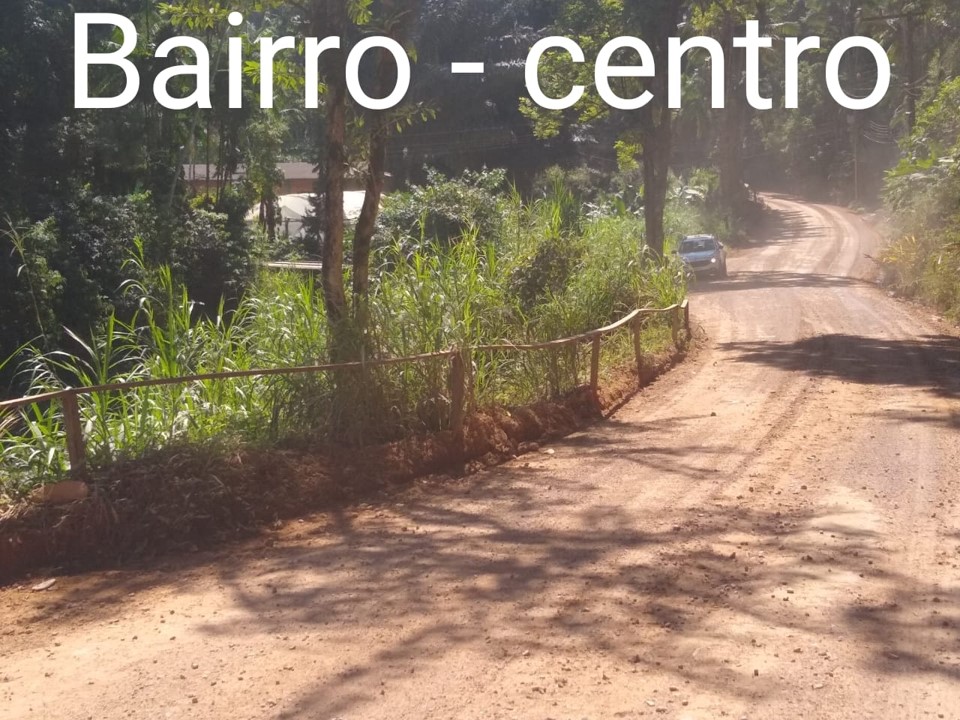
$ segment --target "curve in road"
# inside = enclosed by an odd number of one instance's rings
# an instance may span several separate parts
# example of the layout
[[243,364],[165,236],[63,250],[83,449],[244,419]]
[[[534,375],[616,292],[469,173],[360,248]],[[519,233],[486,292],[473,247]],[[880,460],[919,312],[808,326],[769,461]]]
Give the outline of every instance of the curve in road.
[[697,284],[691,304],[709,339],[690,361],[647,389],[608,422],[482,476],[417,493],[386,507],[368,507],[296,526],[268,547],[262,542],[148,572],[127,571],[67,579],[44,595],[0,592],[5,621],[0,641],[0,717],[113,718],[538,718],[960,718],[960,345],[933,318],[890,299],[868,282],[877,236],[859,218],[844,210],[770,196],[772,222],[756,244],[731,256],[729,280]]

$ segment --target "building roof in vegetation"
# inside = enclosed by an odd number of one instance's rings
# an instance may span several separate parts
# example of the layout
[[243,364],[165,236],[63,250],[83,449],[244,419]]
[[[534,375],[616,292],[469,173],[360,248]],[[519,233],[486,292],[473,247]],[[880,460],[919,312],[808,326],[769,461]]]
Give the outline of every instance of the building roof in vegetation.
[[[311,162],[285,162],[278,163],[276,167],[281,171],[285,180],[315,180],[318,176],[317,167]],[[216,164],[183,164],[184,177],[189,181],[222,180],[222,174]],[[246,173],[245,165],[239,165],[231,180],[235,181],[243,179]],[[356,170],[349,170],[347,176],[352,179],[360,178],[362,173]],[[390,177],[389,172],[385,176]]]
[[[281,171],[286,180],[316,179],[318,175],[315,164],[307,162],[286,162],[277,164],[277,168]],[[184,175],[187,180],[203,181],[209,179],[214,180],[222,178],[222,173],[216,164],[184,164],[183,169]],[[231,179],[236,180],[242,179],[246,173],[245,165],[240,165]]]

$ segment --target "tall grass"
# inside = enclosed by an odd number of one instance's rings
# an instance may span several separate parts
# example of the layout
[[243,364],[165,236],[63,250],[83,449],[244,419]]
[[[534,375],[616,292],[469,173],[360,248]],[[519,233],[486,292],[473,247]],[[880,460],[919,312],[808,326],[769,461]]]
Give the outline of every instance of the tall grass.
[[894,222],[895,236],[879,258],[888,280],[904,295],[921,299],[939,309],[954,320],[960,319],[960,209],[960,174],[956,174],[932,188],[919,188],[908,201],[903,201]]
[[[526,205],[516,196],[506,198],[503,231],[497,238],[485,238],[470,230],[457,243],[397,242],[379,249],[365,327],[356,344],[365,359],[399,357],[483,344],[544,341],[578,334],[613,321],[636,307],[668,306],[679,301],[685,292],[683,274],[675,264],[663,265],[644,250],[642,222],[631,215],[586,217],[561,186],[548,197]],[[197,382],[180,386],[103,392],[78,399],[92,467],[101,467],[173,444],[312,442],[320,441],[375,442],[445,428],[449,412],[447,385],[448,361],[441,361],[301,376]],[[236,307],[201,308],[192,301],[166,268],[147,268],[139,252],[130,260],[142,281],[126,285],[139,310],[126,322],[111,316],[90,339],[70,333],[71,350],[45,353],[30,347],[23,367],[33,393],[146,379],[315,364],[327,360],[330,334],[320,291],[308,275],[265,272]],[[560,352],[475,354],[469,370],[478,405],[515,405],[562,394],[584,381],[584,354],[576,349]],[[0,494],[16,498],[37,484],[63,476],[67,469],[63,421],[58,403],[46,403],[0,418]],[[604,360],[613,364],[629,357],[629,343],[613,343]],[[650,337],[670,337],[654,326]]]

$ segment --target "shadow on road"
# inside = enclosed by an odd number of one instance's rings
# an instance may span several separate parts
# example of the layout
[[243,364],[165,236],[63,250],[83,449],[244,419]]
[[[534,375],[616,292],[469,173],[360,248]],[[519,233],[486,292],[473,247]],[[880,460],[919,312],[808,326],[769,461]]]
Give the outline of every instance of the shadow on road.
[[838,334],[800,339],[792,343],[750,342],[727,343],[719,347],[733,354],[736,362],[763,364],[789,371],[831,377],[854,383],[924,388],[941,397],[960,398],[960,340],[950,336],[924,336],[914,340],[893,340]]
[[[801,512],[758,512],[746,506],[714,505],[682,526],[663,529],[655,512],[643,517],[611,504],[572,508],[561,496],[551,500],[544,492],[548,478],[543,470],[499,470],[476,486],[449,492],[461,496],[458,502],[413,501],[391,511],[389,520],[356,522],[352,513],[342,513],[300,541],[272,548],[264,561],[219,561],[213,569],[236,609],[228,620],[209,620],[198,630],[206,635],[240,641],[304,632],[323,636],[323,652],[354,658],[352,664],[335,674],[327,674],[296,702],[295,715],[355,713],[360,705],[380,700],[374,693],[380,681],[401,683],[412,672],[424,672],[463,646],[481,647],[501,662],[524,653],[575,656],[596,651],[626,668],[644,666],[724,695],[763,696],[748,667],[737,668],[719,659],[743,639],[711,617],[715,613],[762,628],[780,627],[825,638],[839,631],[827,613],[803,613],[801,586],[826,574],[876,577],[883,573],[884,554],[875,535],[833,513],[827,521]],[[958,667],[940,665],[936,642],[918,643],[941,624],[960,622],[954,615],[960,598],[911,579],[886,575],[884,580],[901,589],[893,602],[870,604],[857,595],[841,613],[847,630],[865,649],[878,671],[938,674],[960,682]],[[660,667],[660,660],[684,641],[725,650],[708,651],[687,667]],[[813,537],[813,528],[838,536],[829,553]],[[373,627],[384,630],[372,647],[358,647],[358,638]],[[766,598],[787,588],[799,588],[793,604]],[[792,562],[769,564],[763,559],[786,551]],[[564,517],[561,524],[541,522],[551,514]],[[761,539],[746,545],[731,540],[743,536]],[[89,587],[79,601],[90,602]]]
[[[933,674],[960,681],[958,667],[942,665],[933,635],[943,623],[955,623],[960,594],[939,591],[915,579],[883,574],[884,555],[874,534],[833,515],[827,526],[805,513],[761,513],[745,507],[711,507],[687,526],[655,531],[656,517],[638,518],[613,505],[589,507],[577,512],[562,508],[569,521],[559,530],[526,523],[517,508],[556,511],[530,485],[500,484],[495,489],[502,511],[417,503],[402,509],[409,533],[381,533],[369,528],[349,530],[333,545],[315,551],[299,547],[280,550],[254,583],[245,572],[225,572],[223,580],[248,615],[243,632],[235,622],[208,625],[203,631],[213,635],[278,634],[292,627],[339,628],[341,649],[356,651],[352,636],[371,627],[394,627],[396,636],[335,677],[327,677],[299,699],[293,715],[321,711],[330,716],[357,711],[358,704],[377,701],[356,682],[364,676],[398,683],[415,669],[419,673],[463,645],[480,646],[504,663],[525,653],[570,656],[597,651],[623,667],[645,666],[725,695],[762,696],[748,667],[737,669],[719,658],[742,638],[712,618],[714,611],[756,627],[778,627],[825,638],[839,631],[828,614],[804,613],[799,603],[766,601],[770,594],[824,579],[823,573],[878,578],[900,589],[894,601],[871,602],[858,593],[840,614],[848,632],[867,653],[872,667],[884,674]],[[684,641],[714,649],[689,666],[661,667],[659,661]],[[336,568],[349,567],[349,582],[310,573],[306,582],[303,568]],[[810,536],[814,526],[841,538],[829,552]],[[787,564],[767,565],[761,558],[786,550],[795,559]],[[742,535],[764,538],[759,542],[730,550],[730,538]],[[337,652],[337,640],[327,639],[329,651]]]
[[827,228],[823,226],[815,226],[811,224],[809,215],[799,210],[782,208],[777,206],[767,206],[761,222],[753,230],[748,246],[753,247],[790,244],[799,240],[815,240],[827,237]]
[[[286,717],[353,716],[369,703],[382,702],[377,690],[431,670],[467,647],[501,665],[531,657],[580,657],[597,652],[610,664],[668,674],[682,684],[752,701],[780,692],[780,685],[758,683],[748,660],[741,664],[737,655],[753,652],[746,628],[779,629],[823,639],[847,633],[879,673],[940,676],[960,683],[960,666],[942,664],[942,627],[960,627],[960,593],[887,570],[883,539],[837,509],[760,511],[747,502],[717,501],[683,514],[683,526],[665,527],[661,511],[588,500],[601,497],[592,483],[532,467],[510,467],[462,481],[449,481],[383,505],[383,512],[340,510],[321,524],[303,526],[302,534],[281,536],[275,544],[186,560],[169,572],[107,573],[62,594],[62,604],[112,616],[131,592],[165,586],[190,594],[195,583],[214,583],[229,599],[230,610],[223,619],[208,615],[192,632],[234,643],[256,641],[266,654],[281,635],[311,636],[311,651],[337,660],[340,670],[320,674]],[[842,577],[866,578],[838,605],[804,604],[804,587]],[[611,455],[624,449],[614,437],[608,446],[596,434],[571,439],[569,451]],[[660,663],[683,644],[705,648],[696,662],[668,667]],[[653,467],[675,459],[672,452],[637,460]],[[669,420],[655,434],[671,431]]]
[[913,423],[923,425],[933,425],[940,426],[950,429],[960,429],[960,411],[949,412],[945,414],[937,413],[932,413],[924,409],[910,411],[896,411],[890,410],[880,413],[871,413],[871,415],[883,421],[899,423]]
[[690,287],[692,295],[703,295],[722,292],[796,288],[831,288],[865,286],[870,284],[855,278],[817,274],[779,271],[742,271],[731,273],[727,279],[697,279]]
[[699,482],[716,478],[717,461],[725,455],[741,455],[744,449],[725,444],[714,445],[703,443],[692,445],[683,444],[669,440],[672,434],[677,434],[690,423],[709,420],[710,413],[697,417],[681,417],[657,420],[647,420],[640,424],[623,422],[615,418],[605,421],[607,432],[602,434],[584,433],[572,436],[564,440],[564,445],[576,453],[578,457],[594,460],[598,463],[609,463],[613,458],[618,462],[628,461],[638,466],[638,470],[651,471]]

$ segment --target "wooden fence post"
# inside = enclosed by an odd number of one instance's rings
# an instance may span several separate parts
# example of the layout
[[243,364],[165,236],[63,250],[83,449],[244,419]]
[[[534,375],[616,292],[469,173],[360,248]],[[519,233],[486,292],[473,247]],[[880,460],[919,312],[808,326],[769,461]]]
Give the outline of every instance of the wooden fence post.
[[466,395],[466,374],[464,358],[464,351],[458,350],[452,355],[449,379],[450,403],[450,426],[458,441],[462,440],[464,432],[465,403]]
[[638,316],[633,322],[632,327],[633,342],[637,367],[638,379],[639,383],[643,384],[644,363],[641,340],[642,326],[642,317]]
[[602,336],[598,335],[593,340],[592,348],[591,367],[591,374],[590,385],[593,396],[599,403],[599,374],[601,354],[601,348]]
[[681,309],[678,305],[671,314],[671,327],[673,343],[678,350],[681,349],[680,328],[681,323],[680,318]]
[[683,301],[682,306],[683,311],[684,315],[684,326],[688,341],[692,338],[690,318],[690,304],[688,298]]
[[466,386],[465,413],[473,412],[476,408],[476,374],[475,369],[474,356],[472,348],[468,348],[463,351],[466,377]]
[[71,473],[76,476],[82,475],[86,468],[86,453],[78,402],[76,393],[72,391],[63,395],[61,399],[69,460]]

